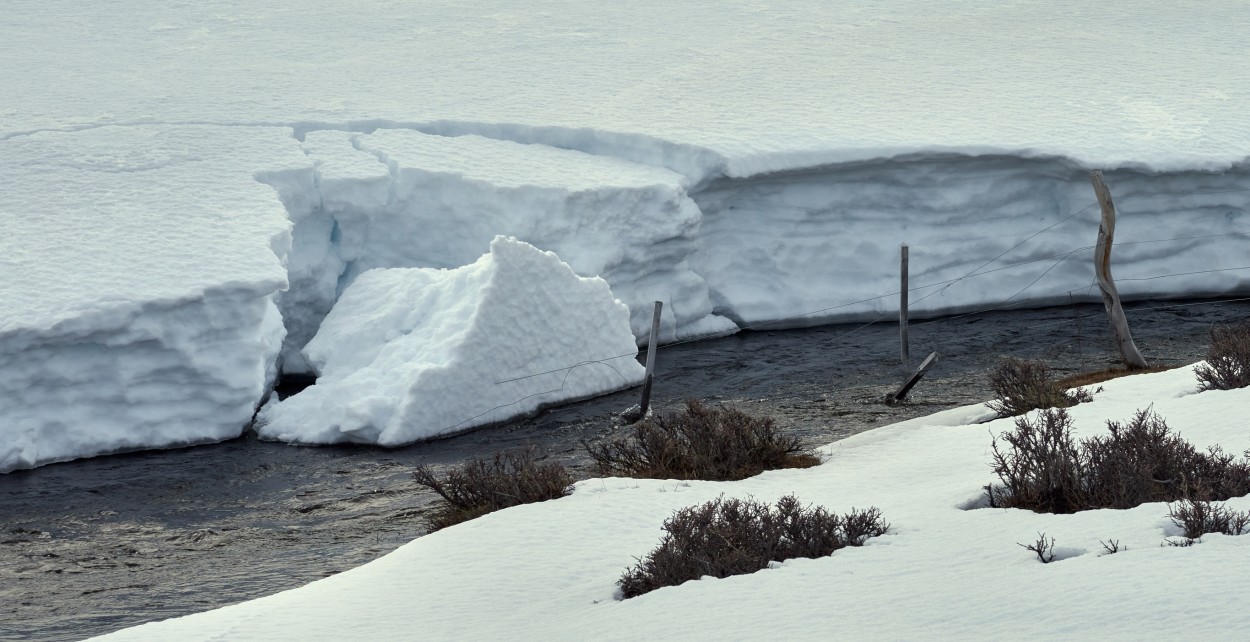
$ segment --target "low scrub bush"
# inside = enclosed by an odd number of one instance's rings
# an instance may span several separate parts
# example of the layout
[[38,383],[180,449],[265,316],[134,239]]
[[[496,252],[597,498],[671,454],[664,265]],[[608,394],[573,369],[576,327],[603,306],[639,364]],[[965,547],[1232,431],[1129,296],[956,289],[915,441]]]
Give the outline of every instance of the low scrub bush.
[[663,479],[740,480],[772,469],[809,467],[819,463],[819,458],[803,448],[797,437],[784,436],[777,431],[771,418],[753,416],[731,408],[706,406],[696,400],[689,400],[682,412],[644,420],[634,425],[631,435],[594,444],[582,442],[602,474]]
[[512,506],[554,499],[571,494],[574,479],[559,462],[536,462],[532,448],[517,452],[495,454],[493,460],[472,459],[440,476],[435,474],[428,466],[420,466],[413,474],[415,481],[440,495],[446,504],[426,517],[431,530],[436,530]]
[[1035,554],[1040,563],[1047,564],[1055,561],[1055,555],[1054,550],[1055,540],[1053,537],[1047,538],[1046,534],[1039,532],[1037,540],[1031,544],[1018,543],[1018,545]]
[[990,386],[996,398],[985,405],[1002,416],[1018,416],[1036,409],[1069,407],[1093,399],[1089,392],[1082,390],[1068,391],[1052,378],[1048,366],[1042,361],[1024,360],[1006,356],[990,373]]
[[1192,541],[1208,533],[1220,533],[1233,536],[1240,535],[1250,532],[1250,512],[1235,511],[1224,506],[1205,501],[1196,501],[1187,499],[1169,507],[1169,515],[1174,523],[1183,529],[1185,538]]
[[1214,326],[1211,330],[1211,342],[1204,364],[1199,365],[1195,370],[1200,390],[1228,390],[1250,386],[1250,320],[1235,324]]
[[841,516],[831,514],[821,507],[804,508],[793,495],[779,499],[774,510],[767,504],[749,500],[720,498],[701,505],[681,509],[663,523],[665,534],[659,546],[623,575],[618,582],[624,598],[631,598],[665,586],[674,586],[706,576],[721,578],[754,572],[786,559],[823,557],[843,547],[863,545],[868,538],[884,534],[889,528],[875,507]]
[[1149,502],[1189,499],[1199,501],[1221,500],[1250,493],[1250,462],[1239,460],[1215,446],[1202,453],[1170,430],[1163,418],[1149,409],[1140,411],[1126,424],[1108,421],[1109,435],[1092,437],[1076,442],[1071,433],[1072,419],[1065,409],[1048,409],[1038,414],[1035,419],[1017,418],[1014,430],[999,436],[1007,445],[1000,448],[999,439],[993,441],[993,471],[1002,483],[985,487],[991,506],[1023,508],[1044,513],[1067,513],[1100,508],[1128,508]]

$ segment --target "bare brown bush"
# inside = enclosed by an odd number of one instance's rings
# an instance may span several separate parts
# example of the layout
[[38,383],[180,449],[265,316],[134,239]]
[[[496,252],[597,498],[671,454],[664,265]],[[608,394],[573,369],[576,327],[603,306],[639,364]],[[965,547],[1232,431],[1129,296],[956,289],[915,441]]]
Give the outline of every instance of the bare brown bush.
[[532,448],[517,452],[495,454],[493,460],[472,459],[449,471],[440,477],[425,465],[419,467],[412,473],[415,480],[441,496],[446,504],[426,517],[431,530],[436,530],[512,506],[554,499],[571,494],[574,479],[559,462],[537,462]]
[[783,436],[777,431],[771,418],[752,416],[732,408],[707,406],[693,399],[687,401],[685,411],[640,422],[634,425],[632,435],[597,443],[582,442],[602,474],[661,479],[738,480],[772,469],[809,467],[819,463],[819,458],[803,448],[798,437]]
[[876,508],[851,512],[841,517],[829,513],[822,507],[803,508],[798,499],[791,495],[779,499],[775,512],[769,505],[751,500],[719,498],[701,505],[680,509],[662,525],[666,533],[659,546],[623,575],[618,582],[624,598],[631,598],[665,586],[674,586],[709,575],[718,578],[750,573],[766,568],[771,563],[789,559],[822,557],[847,546],[860,546],[869,538],[886,533],[889,528]]
[[1028,508],[1037,512],[1060,513],[1075,512],[1087,504],[1083,481],[1084,475],[1082,455],[1071,434],[1072,419],[1065,409],[1053,409],[1040,412],[1034,422],[1022,417],[1015,420],[1015,430],[1000,436],[1010,447],[1001,450],[997,439],[992,443],[994,473],[998,476],[1002,486],[988,485],[986,490],[991,506]]
[[1235,511],[1222,504],[1214,504],[1210,502],[1185,499],[1169,507],[1169,515],[1174,523],[1182,528],[1187,539],[1196,540],[1207,533],[1220,533],[1233,536],[1240,535],[1250,532],[1250,512]]
[[1079,389],[1069,392],[1052,379],[1048,366],[1042,361],[1025,360],[1007,357],[1000,361],[990,375],[990,386],[997,398],[985,404],[1003,417],[1023,415],[1031,410],[1049,408],[1066,408],[1093,399],[1089,392]]
[[1038,538],[1033,544],[1022,544],[1018,543],[1018,545],[1035,554],[1037,558],[1041,563],[1046,564],[1053,562],[1055,559],[1054,549],[1055,539],[1046,537],[1045,533],[1038,533]]
[[1001,449],[997,438],[993,443],[993,469],[1001,484],[985,487],[991,506],[1020,508],[1047,513],[1067,513],[1100,508],[1125,509],[1149,502],[1182,500],[1215,501],[1250,493],[1250,463],[1213,447],[1202,453],[1170,430],[1163,418],[1149,409],[1138,411],[1127,424],[1108,421],[1109,436],[1095,436],[1077,443],[1071,435],[1072,420],[1065,409],[1042,410],[1033,421],[1018,417],[1014,430],[999,436],[1008,446]]
[[1214,326],[1211,330],[1211,343],[1204,364],[1199,365],[1195,370],[1200,390],[1228,390],[1250,386],[1250,320],[1240,323]]

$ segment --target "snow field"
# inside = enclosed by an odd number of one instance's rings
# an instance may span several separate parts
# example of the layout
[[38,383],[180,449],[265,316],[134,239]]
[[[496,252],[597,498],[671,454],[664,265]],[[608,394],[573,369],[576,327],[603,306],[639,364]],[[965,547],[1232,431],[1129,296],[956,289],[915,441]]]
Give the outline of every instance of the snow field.
[[291,398],[265,406],[259,415],[258,434],[263,438],[300,443],[356,442],[394,446],[457,432],[530,412],[546,404],[602,394],[640,384],[644,373],[629,326],[627,307],[615,299],[603,279],[579,277],[554,254],[502,235],[491,242],[490,252],[471,264],[454,270],[404,268],[376,269],[361,274],[346,291],[303,352],[319,373],[317,383]]
[[[1190,549],[1159,546],[1165,538],[1179,534],[1163,503],[1058,516],[978,506],[984,485],[995,481],[989,467],[991,435],[1010,429],[1010,418],[983,423],[992,413],[972,405],[870,431],[826,446],[827,462],[813,469],[769,472],[741,482],[685,482],[612,478],[581,481],[571,497],[509,509],[425,536],[372,563],[297,589],[222,609],[124,630],[101,639],[334,639],[343,637],[450,639],[812,639],[825,637],[956,639],[1154,639],[1181,638],[1239,639],[1250,619],[1244,608],[1241,573],[1250,538],[1208,535]],[[724,495],[771,501],[787,493],[834,510],[877,505],[893,527],[888,534],[826,558],[793,560],[757,573],[718,580],[707,578],[622,601],[614,599],[615,581],[626,567],[659,543],[661,522],[677,509]],[[1105,432],[1105,420],[1125,420],[1151,403],[1173,429],[1200,448],[1215,443],[1234,453],[1250,447],[1243,420],[1250,389],[1197,393],[1192,367],[1106,382],[1093,401],[1071,409],[1078,436]],[[1040,531],[1056,539],[1057,562],[1043,565],[1016,543],[1032,543]],[[1117,539],[1128,550],[1104,556],[1099,540]],[[1250,497],[1228,501],[1235,510],[1250,510]]]
[[[1196,12],[1172,5],[1112,0],[1093,6],[1078,0],[1030,0],[1008,3],[849,0],[837,3],[803,0],[765,7],[749,0],[726,0],[717,9],[652,0],[607,6],[570,0],[537,0],[522,7],[510,0],[397,2],[312,0],[296,6],[282,0],[217,0],[175,5],[157,0],[125,0],[124,9],[67,0],[10,0],[0,32],[0,86],[7,88],[0,110],[0,137],[39,129],[161,122],[205,122],[357,129],[384,122],[545,143],[593,152],[606,148],[639,162],[740,177],[917,152],[964,150],[1069,156],[1085,166],[1223,170],[1246,157],[1250,133],[1243,107],[1250,98],[1243,72],[1249,65],[1242,0],[1212,0]],[[641,142],[666,141],[664,151]]]
[[[1000,305],[1008,296],[1035,305],[1095,299],[1088,258],[1072,249],[1092,245],[1097,217],[1084,172],[1101,166],[1122,211],[1113,268],[1126,299],[1243,294],[1250,290],[1244,247],[1250,184],[1244,7],[1235,0],[1205,3],[1202,12],[1117,0],[1093,8],[1074,0],[936,6],[925,1],[759,4],[729,0],[715,10],[650,1],[608,6],[563,0],[540,0],[520,10],[512,1],[361,3],[207,0],[193,5],[127,0],[123,9],[64,1],[11,0],[0,28],[0,204],[0,358],[15,363],[5,375],[11,449],[0,470],[142,445],[145,440],[118,431],[129,420],[152,447],[237,434],[266,389],[276,331],[261,299],[275,299],[287,334],[277,363],[288,373],[310,372],[301,351],[354,278],[371,268],[456,268],[471,263],[499,233],[557,252],[581,276],[602,276],[630,310],[633,336],[644,341],[653,300],[664,301],[663,341],[729,332],[742,325],[785,319],[770,327],[891,317],[898,243],[910,243],[915,285],[957,279],[1010,249],[983,272],[1020,260],[1038,262],[912,293],[913,318]],[[46,361],[66,372],[142,372],[143,354],[159,344],[162,380],[202,382],[212,408],[144,394],[143,376],[87,394],[72,376],[38,374]],[[196,329],[159,329],[151,345],[122,329],[136,322],[181,323],[203,304],[212,320]],[[71,426],[100,405],[137,408],[107,429]],[[143,416],[185,417],[186,425],[163,437]],[[207,364],[228,352],[246,367],[228,377]],[[32,404],[66,404],[95,398],[80,418]]]

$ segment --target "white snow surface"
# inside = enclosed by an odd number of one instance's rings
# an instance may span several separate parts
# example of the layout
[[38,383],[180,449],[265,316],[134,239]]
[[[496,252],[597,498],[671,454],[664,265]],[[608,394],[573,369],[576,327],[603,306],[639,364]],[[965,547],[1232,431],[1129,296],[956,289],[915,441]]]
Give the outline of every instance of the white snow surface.
[[[1010,429],[1011,418],[978,423],[994,416],[982,406],[969,406],[872,430],[824,447],[826,462],[812,469],[769,472],[737,483],[689,482],[611,478],[580,481],[570,497],[507,509],[420,538],[369,564],[283,593],[203,613],[126,629],[101,640],[457,639],[632,640],[677,639],[1006,639],[1243,639],[1250,615],[1243,606],[1249,538],[1208,534],[1188,549],[1162,545],[1180,535],[1164,503],[1060,515],[984,507],[982,486],[996,481],[990,469],[991,438]],[[820,559],[795,559],[756,573],[722,579],[705,578],[626,600],[617,599],[615,582],[621,573],[660,542],[662,521],[678,509],[724,496],[771,502],[786,494],[837,511],[876,506],[891,525],[888,534]],[[1216,443],[1236,454],[1250,447],[1244,420],[1250,389],[1197,393],[1192,366],[1109,381],[1091,402],[1071,408],[1077,437],[1107,433],[1106,420],[1123,422],[1150,405],[1176,432],[1200,448]],[[1040,531],[1055,539],[1056,562],[1043,564],[1017,544],[1035,542]],[[1233,509],[1250,510],[1250,497],[1228,500]],[[1116,540],[1124,550],[1107,556],[1101,543]]]
[[359,275],[332,310],[304,352],[320,374],[316,384],[289,398],[266,406],[261,412],[258,431],[262,438],[317,444],[349,442],[395,446],[460,431],[524,414],[546,405],[603,394],[641,383],[645,369],[636,360],[637,348],[629,328],[629,309],[613,297],[604,279],[579,277],[553,253],[541,251],[526,243],[501,236],[491,242],[489,252],[471,264],[457,269],[411,268],[374,269]]
[[135,122],[301,123],[303,127],[409,123],[453,133],[468,131],[622,153],[693,173],[718,171],[741,176],[921,150],[978,148],[1066,156],[1092,165],[1147,164],[1157,168],[1224,168],[1246,157],[1250,133],[1243,107],[1248,102],[1245,4],[1240,0],[1184,4],[1110,0],[1093,5],[1079,0],[1035,0],[1008,3],[850,0],[834,3],[804,0],[768,5],[742,0],[706,4],[644,1],[604,5],[573,0],[483,0],[479,2],[362,0],[348,4],[332,0],[207,0],[196,3],[136,0],[107,4],[54,0],[9,0],[0,32],[1,134]]
[[287,284],[280,257],[290,244],[290,223],[272,189],[253,178],[255,172],[310,164],[281,129],[189,127],[110,127],[72,134],[48,132],[0,142],[0,372],[0,472],[105,452],[219,440],[239,435],[276,373],[275,360],[284,332],[272,295]]
[[[664,301],[663,342],[736,330],[893,317],[899,243],[911,244],[912,318],[993,307],[1098,300],[1088,256],[1098,215],[1085,172],[1102,167],[1121,210],[1112,265],[1126,299],[1249,293],[1250,129],[1246,8],[1241,0],[1194,4],[1033,0],[1012,3],[802,0],[767,6],[752,1],[588,3],[572,0],[449,2],[230,0],[89,2],[9,0],[0,23],[0,304],[0,356],[7,423],[0,470],[121,449],[186,443],[238,434],[277,366],[290,373],[312,370],[300,352],[353,279],[370,268],[454,268],[469,264],[495,235],[504,233],[560,255],[581,276],[602,276],[630,310],[634,337],[645,341],[652,301]],[[237,359],[239,373],[209,375],[218,359]],[[206,393],[190,404],[177,402],[204,381]],[[170,364],[155,366],[155,347],[171,350]],[[151,376],[180,392],[152,393]]]

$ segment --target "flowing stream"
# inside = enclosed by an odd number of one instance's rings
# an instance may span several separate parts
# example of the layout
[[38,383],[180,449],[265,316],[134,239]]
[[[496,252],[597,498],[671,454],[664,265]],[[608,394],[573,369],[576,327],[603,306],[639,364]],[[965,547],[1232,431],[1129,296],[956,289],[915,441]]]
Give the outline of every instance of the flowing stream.
[[[434,505],[434,496],[411,480],[411,469],[424,463],[439,468],[506,449],[530,446],[570,467],[578,479],[595,476],[579,443],[622,432],[612,415],[637,402],[637,389],[549,410],[532,417],[432,442],[391,450],[369,447],[296,447],[244,437],[216,445],[100,457],[0,475],[0,640],[75,640],[146,622],[214,608],[293,588],[370,561],[425,533],[422,514]],[[675,411],[687,397],[730,404],[750,412],[772,416],[780,427],[814,447],[881,425],[991,398],[986,373],[1001,355],[1046,359],[1059,375],[1107,368],[1119,363],[1100,306],[1077,306],[976,314],[911,324],[911,367],[901,366],[895,323],[752,332],[660,349],[652,401],[658,412]],[[1126,306],[1137,346],[1153,364],[1180,365],[1203,358],[1211,324],[1250,318],[1250,301],[1232,302],[1145,302]],[[890,406],[882,401],[931,350],[940,358],[906,403]]]

